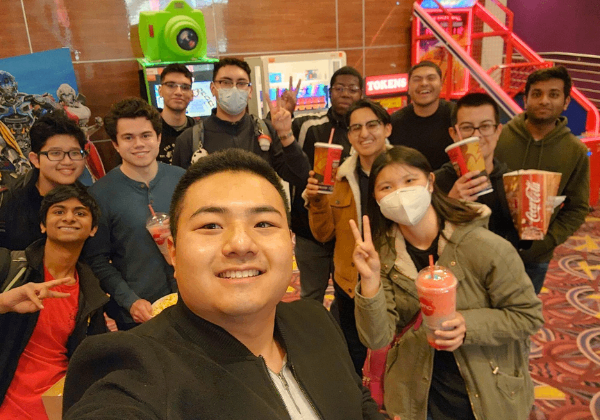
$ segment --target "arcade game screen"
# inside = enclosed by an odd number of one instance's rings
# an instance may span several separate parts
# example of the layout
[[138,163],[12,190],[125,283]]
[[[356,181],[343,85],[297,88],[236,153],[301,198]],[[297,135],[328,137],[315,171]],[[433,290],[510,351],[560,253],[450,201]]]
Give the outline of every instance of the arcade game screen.
[[[212,80],[214,63],[184,63],[192,73],[194,78],[192,86],[193,94],[193,99],[188,106],[186,114],[191,117],[196,118],[210,115],[212,109],[216,107],[215,99],[210,90],[210,84]],[[162,62],[160,66],[152,67],[147,67],[141,71],[142,75],[145,79],[140,81],[141,91],[142,96],[147,98],[152,105],[159,108],[163,108],[164,104],[163,98],[158,94],[160,83],[160,74],[166,65]],[[146,82],[149,90],[150,96],[146,90]]]

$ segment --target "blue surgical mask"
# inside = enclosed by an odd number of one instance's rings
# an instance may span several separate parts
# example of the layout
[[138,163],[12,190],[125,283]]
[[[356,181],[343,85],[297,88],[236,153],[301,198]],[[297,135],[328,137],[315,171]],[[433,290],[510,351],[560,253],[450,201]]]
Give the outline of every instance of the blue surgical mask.
[[217,102],[221,109],[230,115],[238,115],[244,111],[248,102],[249,91],[237,89],[235,86],[231,88],[221,88],[217,90]]

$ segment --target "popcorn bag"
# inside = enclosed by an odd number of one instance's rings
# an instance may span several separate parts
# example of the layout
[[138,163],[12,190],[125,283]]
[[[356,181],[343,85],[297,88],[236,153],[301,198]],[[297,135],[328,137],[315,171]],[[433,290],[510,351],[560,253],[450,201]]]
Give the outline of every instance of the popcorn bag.
[[503,181],[509,208],[514,224],[519,234],[520,239],[527,240],[542,240],[546,234],[554,208],[563,201],[556,197],[562,174],[560,173],[537,170],[520,170],[504,174]]

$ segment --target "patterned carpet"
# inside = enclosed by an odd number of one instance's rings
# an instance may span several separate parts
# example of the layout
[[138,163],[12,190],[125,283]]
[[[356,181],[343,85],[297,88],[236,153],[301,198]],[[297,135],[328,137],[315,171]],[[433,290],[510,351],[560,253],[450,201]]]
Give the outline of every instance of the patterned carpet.
[[[532,339],[530,370],[535,384],[535,405],[528,420],[600,420],[600,207],[597,207],[589,216],[578,232],[556,250],[545,281],[545,286],[540,294],[544,307],[545,326]],[[294,264],[295,272],[284,301],[291,301],[300,298],[299,274]],[[333,288],[330,284],[325,300],[326,307],[331,304]]]

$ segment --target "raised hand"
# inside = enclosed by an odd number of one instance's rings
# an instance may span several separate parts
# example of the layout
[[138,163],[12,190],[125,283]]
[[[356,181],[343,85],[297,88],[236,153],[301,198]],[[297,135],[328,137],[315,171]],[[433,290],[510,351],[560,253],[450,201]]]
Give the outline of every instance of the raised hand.
[[305,194],[309,201],[317,197],[322,194],[319,191],[318,184],[318,180],[314,177],[315,173],[312,169],[310,172],[309,170],[309,176],[307,185],[305,190]]
[[469,201],[476,201],[478,197],[476,194],[490,187],[487,177],[481,176],[479,171],[471,171],[457,179],[448,195],[449,197]]
[[379,256],[373,244],[369,219],[366,215],[363,218],[363,223],[364,241],[354,219],[349,221],[351,230],[355,239],[355,247],[353,253],[353,261],[361,277],[361,294],[366,297],[373,297],[377,292],[380,285],[380,263]]
[[270,111],[272,124],[281,140],[281,142],[284,147],[289,145],[295,140],[291,129],[292,123],[291,113],[282,105],[282,100],[280,97],[276,98],[275,106],[270,99],[268,93],[266,93],[266,101]]
[[67,278],[58,279],[42,283],[36,283],[30,282],[0,294],[0,314],[8,312],[27,313],[36,312],[44,308],[42,301],[48,298],[62,298],[69,297],[70,293],[57,292],[50,289],[52,288],[75,280],[67,276]]
[[281,105],[293,115],[297,102],[297,94],[301,86],[302,80],[303,79],[299,79],[296,87],[294,90],[293,83],[293,79],[290,75],[289,82],[289,89],[283,91],[280,96],[281,100]]

